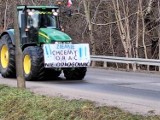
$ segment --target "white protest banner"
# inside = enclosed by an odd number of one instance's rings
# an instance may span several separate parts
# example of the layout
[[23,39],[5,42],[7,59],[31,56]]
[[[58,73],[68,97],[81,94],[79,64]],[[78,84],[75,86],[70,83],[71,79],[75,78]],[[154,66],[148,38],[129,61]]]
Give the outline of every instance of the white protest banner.
[[90,55],[89,44],[45,44],[43,45],[44,57],[44,63],[45,67],[49,68],[50,67],[62,67],[60,68],[67,67],[86,67],[90,65]]

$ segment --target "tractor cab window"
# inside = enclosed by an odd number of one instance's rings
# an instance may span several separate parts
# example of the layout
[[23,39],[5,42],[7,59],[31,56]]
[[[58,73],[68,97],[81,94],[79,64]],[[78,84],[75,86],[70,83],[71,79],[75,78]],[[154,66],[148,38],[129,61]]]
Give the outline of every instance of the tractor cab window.
[[27,11],[28,13],[27,22],[27,26],[28,28],[32,27],[37,28],[45,28],[49,27],[52,28],[56,28],[57,24],[56,26],[56,18],[53,14],[52,12],[45,11],[33,10],[29,10]]
[[18,14],[18,18],[19,26],[21,29],[22,24],[21,21],[21,17],[22,11],[19,11]]
[[42,28],[50,27],[51,28],[56,28],[56,20],[55,16],[54,16],[51,14],[40,14],[39,17],[39,27]]
[[30,28],[31,27],[38,28],[39,19],[38,18],[39,15],[34,13],[38,12],[36,11],[32,11],[34,10],[28,12],[27,23],[27,27]]

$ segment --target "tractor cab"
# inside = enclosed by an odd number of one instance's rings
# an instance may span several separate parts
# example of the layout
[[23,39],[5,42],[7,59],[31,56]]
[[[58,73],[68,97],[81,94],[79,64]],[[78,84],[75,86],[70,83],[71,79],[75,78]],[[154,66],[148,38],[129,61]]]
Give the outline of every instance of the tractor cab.
[[58,12],[59,10],[54,9],[46,11],[47,10],[41,10],[31,9],[27,9],[27,28],[32,28],[30,27],[39,28],[57,28],[57,29],[59,28],[58,19]]
[[22,47],[24,48],[29,45],[34,44],[32,45],[36,44],[53,43],[59,41],[71,41],[71,39],[68,35],[64,33],[60,30],[59,13],[59,8],[56,6],[18,6],[18,13],[19,25],[21,33],[20,35],[21,39]]

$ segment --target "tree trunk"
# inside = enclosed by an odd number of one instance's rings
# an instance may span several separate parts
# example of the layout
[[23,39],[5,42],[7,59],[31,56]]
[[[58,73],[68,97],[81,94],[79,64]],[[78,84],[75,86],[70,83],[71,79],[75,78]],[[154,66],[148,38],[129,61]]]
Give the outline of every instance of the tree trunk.
[[[158,54],[160,60],[160,24],[158,27],[158,45],[159,43],[158,47],[159,51],[159,56]],[[158,0],[158,16],[160,19],[160,2]],[[159,72],[160,70],[160,65],[159,67]]]
[[[96,48],[93,34],[93,24],[91,22],[90,7],[91,1],[89,0],[90,1],[83,0],[84,10],[85,8],[85,14],[86,20],[88,24],[89,34],[91,46],[91,54],[94,55],[96,54]],[[96,66],[95,65],[95,61],[92,62],[92,67]]]
[[20,42],[20,33],[19,29],[18,16],[17,6],[15,4],[14,6],[14,22],[15,36],[15,46],[16,50],[15,48],[16,55],[15,53],[16,57],[15,55],[16,61],[16,67],[17,81],[17,87],[20,88],[24,88],[26,87],[24,78],[23,74],[23,70],[22,57],[22,51],[20,45],[21,47]]
[[[159,0],[149,0],[148,6],[146,12],[146,14],[144,16],[144,20],[146,27],[147,30],[150,31],[150,34],[154,34],[155,36],[156,32],[157,31],[152,31],[152,29],[160,24],[160,20],[155,18],[154,11],[155,13],[154,9],[156,5],[157,7],[158,1]],[[151,58],[155,58],[154,54],[156,50],[156,47],[158,43],[158,39],[157,38],[153,38],[152,40],[151,53],[153,57]]]
[[[139,24],[140,16],[139,12],[140,10],[140,6],[138,5],[137,15],[136,26],[136,42],[135,55],[136,58],[139,58],[139,53],[138,49],[139,45]],[[139,65],[136,65],[135,68],[135,70],[139,69],[138,70],[140,69]]]
[[145,23],[144,16],[142,8],[142,0],[139,0],[140,12],[142,19],[141,17],[142,21],[142,39],[144,50],[144,54],[146,59],[148,59],[147,51],[145,43],[145,30],[146,32]]
[[[117,0],[112,0],[113,6],[114,6],[115,16],[117,21],[117,25],[119,32],[122,44],[123,44],[124,49],[126,58],[131,57],[130,38],[129,31],[126,30],[129,30],[129,21],[127,17],[126,18],[127,14],[125,17],[126,17],[125,20],[124,24],[123,25],[122,18],[120,8],[119,1]],[[129,70],[129,64],[127,64],[126,69]],[[126,11],[124,7],[123,11],[126,13]],[[127,25],[127,29],[126,27]]]
[[4,23],[3,30],[6,30],[7,22],[7,14],[8,4],[8,0],[6,0],[6,3],[4,16]]
[[[155,9],[158,4],[158,0],[149,0],[148,6],[146,12],[144,16],[144,23],[146,27],[146,30],[150,31],[148,33],[151,35],[149,36],[154,36],[154,38],[152,38],[151,53],[152,57],[151,58],[155,59],[157,58],[156,53],[158,52],[157,50],[158,40],[157,38],[159,31],[158,31],[155,29],[154,28],[160,24],[160,20],[155,18],[155,14],[154,13],[156,12]],[[155,66],[151,66],[152,70],[154,68],[155,70]]]

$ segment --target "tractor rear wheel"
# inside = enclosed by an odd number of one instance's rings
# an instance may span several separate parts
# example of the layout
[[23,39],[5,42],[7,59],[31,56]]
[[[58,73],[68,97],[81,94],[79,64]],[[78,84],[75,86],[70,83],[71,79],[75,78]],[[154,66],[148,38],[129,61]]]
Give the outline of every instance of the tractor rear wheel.
[[32,80],[40,80],[44,78],[44,66],[43,51],[41,47],[35,46],[32,46],[25,48],[23,52],[23,68],[24,76],[25,80],[31,81]]
[[15,61],[15,47],[12,43],[10,36],[7,34],[6,34],[2,36],[0,40],[0,67],[1,75],[6,78],[8,77],[9,78],[16,77]]
[[65,76],[67,80],[81,80],[85,77],[87,70],[87,68],[85,67],[80,67],[78,68],[67,68],[63,70],[64,76]]

